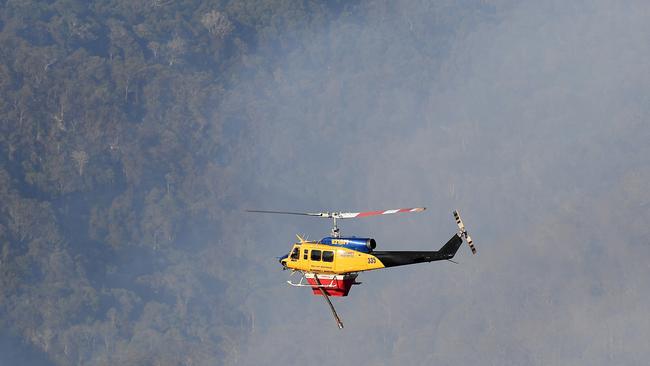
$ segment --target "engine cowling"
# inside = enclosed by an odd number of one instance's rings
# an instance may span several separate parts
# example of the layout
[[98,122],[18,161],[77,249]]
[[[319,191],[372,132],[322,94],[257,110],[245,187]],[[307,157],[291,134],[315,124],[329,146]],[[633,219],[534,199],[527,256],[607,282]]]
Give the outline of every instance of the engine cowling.
[[326,237],[321,239],[320,243],[323,244],[342,247],[362,252],[368,253],[376,248],[376,243],[375,239],[371,238],[347,237],[340,237],[336,238],[332,237]]

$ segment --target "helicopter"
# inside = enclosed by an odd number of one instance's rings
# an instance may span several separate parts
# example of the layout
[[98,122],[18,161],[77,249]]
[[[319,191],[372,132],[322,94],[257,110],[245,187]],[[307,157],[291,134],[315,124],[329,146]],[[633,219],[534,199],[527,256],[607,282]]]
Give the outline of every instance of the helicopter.
[[[476,249],[465,227],[458,210],[452,212],[459,230],[437,251],[375,251],[377,244],[374,238],[350,236],[342,236],[336,220],[360,218],[401,213],[415,213],[424,211],[426,207],[415,207],[375,211],[355,212],[298,212],[255,210],[246,210],[246,212],[308,216],[332,219],[333,223],[330,236],[325,237],[318,241],[307,240],[302,236],[296,235],[298,239],[288,254],[278,257],[283,269],[292,271],[287,283],[294,287],[310,287],[313,294],[322,296],[328,304],[339,329],[343,329],[343,324],[329,297],[343,297],[348,295],[352,286],[362,284],[356,280],[360,272],[433,261],[447,260],[456,263],[452,260],[464,240],[468,245],[472,253],[476,255]],[[294,279],[296,274],[300,276],[299,280]]]

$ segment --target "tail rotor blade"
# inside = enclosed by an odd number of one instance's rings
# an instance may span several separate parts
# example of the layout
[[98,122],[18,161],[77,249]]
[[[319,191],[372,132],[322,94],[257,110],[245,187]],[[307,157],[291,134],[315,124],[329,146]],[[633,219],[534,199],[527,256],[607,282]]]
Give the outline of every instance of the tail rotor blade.
[[473,242],[472,238],[468,235],[466,235],[466,239],[469,246],[472,252],[472,254],[476,254],[476,249],[473,243]]
[[459,214],[458,210],[454,210],[453,213],[455,219],[460,232],[465,232],[465,229],[464,224],[461,219]]
[[461,218],[458,210],[454,210],[453,213],[455,219],[459,230],[458,233],[459,237],[464,238],[467,243],[469,247],[472,252],[472,254],[476,254],[476,249],[473,243],[472,239],[469,235],[463,222]]

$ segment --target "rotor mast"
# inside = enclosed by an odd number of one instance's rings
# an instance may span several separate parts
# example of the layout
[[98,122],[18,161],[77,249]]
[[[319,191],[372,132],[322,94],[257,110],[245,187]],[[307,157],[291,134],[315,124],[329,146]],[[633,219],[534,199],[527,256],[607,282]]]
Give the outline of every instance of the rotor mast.
[[333,238],[339,238],[340,236],[340,230],[337,225],[337,217],[334,215],[332,215],[333,223],[333,227],[331,231],[331,234]]

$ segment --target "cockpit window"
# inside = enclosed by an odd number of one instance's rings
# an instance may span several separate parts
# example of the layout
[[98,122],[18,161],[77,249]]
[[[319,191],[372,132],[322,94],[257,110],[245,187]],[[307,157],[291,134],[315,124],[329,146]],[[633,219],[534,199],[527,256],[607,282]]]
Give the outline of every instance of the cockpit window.
[[296,261],[294,260],[298,260],[300,252],[300,251],[299,247],[295,247],[292,252],[290,256],[291,260]]

